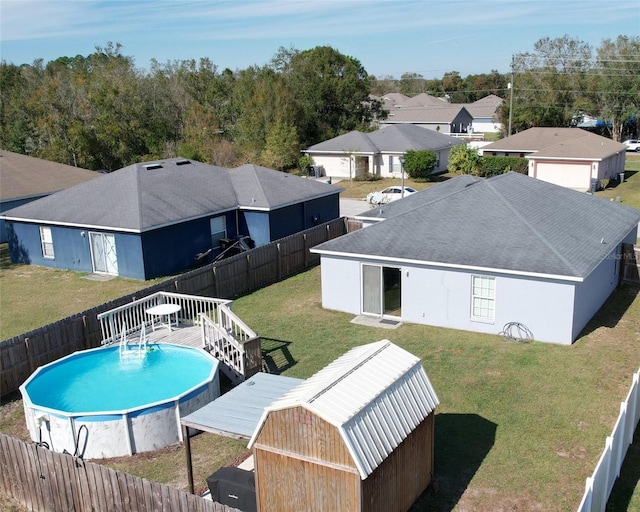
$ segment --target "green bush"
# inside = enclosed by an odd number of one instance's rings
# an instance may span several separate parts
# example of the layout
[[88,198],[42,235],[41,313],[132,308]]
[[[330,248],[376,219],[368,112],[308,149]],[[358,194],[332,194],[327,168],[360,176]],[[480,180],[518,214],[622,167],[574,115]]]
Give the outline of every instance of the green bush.
[[477,175],[483,177],[490,177],[512,171],[523,174],[527,174],[528,170],[528,160],[524,158],[495,156],[484,156],[480,158],[479,165],[479,171]]
[[437,159],[436,152],[429,150],[411,150],[406,152],[405,159],[404,170],[411,179],[424,180],[429,179],[430,175],[435,169]]
[[313,164],[313,160],[311,156],[307,155],[302,155],[298,160],[297,164],[299,171],[299,176],[306,176],[310,175],[311,167]]

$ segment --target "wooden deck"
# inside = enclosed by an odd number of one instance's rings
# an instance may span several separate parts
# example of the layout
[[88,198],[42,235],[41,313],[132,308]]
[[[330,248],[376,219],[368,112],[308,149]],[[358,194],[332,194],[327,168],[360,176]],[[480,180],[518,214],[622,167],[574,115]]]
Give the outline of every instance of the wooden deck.
[[[147,330],[148,339],[148,343],[166,343],[197,348],[204,348],[202,339],[201,326],[174,326],[171,331],[165,327],[158,327],[154,330]],[[133,334],[128,337],[130,343],[136,343],[138,338],[137,334]]]

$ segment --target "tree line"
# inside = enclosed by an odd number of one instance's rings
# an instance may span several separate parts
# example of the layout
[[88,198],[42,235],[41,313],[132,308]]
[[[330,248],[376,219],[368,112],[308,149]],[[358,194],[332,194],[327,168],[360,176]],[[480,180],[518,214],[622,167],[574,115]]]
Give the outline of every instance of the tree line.
[[455,103],[469,103],[493,93],[506,101],[497,116],[515,132],[533,126],[568,126],[586,112],[605,120],[604,131],[615,139],[637,132],[640,95],[640,38],[620,36],[615,40],[605,40],[595,53],[588,45],[567,36],[559,39],[541,39],[531,52],[515,55],[511,74],[501,74],[496,71],[462,78],[456,70],[445,74],[441,79],[427,79],[415,73],[404,73],[400,79],[371,77],[357,59],[346,55],[327,45],[303,51],[281,47],[268,64],[240,70],[220,69],[208,58],[161,63],[153,59],[148,70],[136,68],[132,57],[123,55],[120,44],[109,43],[87,56],[64,57],[45,63],[41,60],[22,65],[0,62],[0,148],[94,170],[114,170],[139,161],[180,156],[229,168],[249,162],[277,169],[290,169],[297,165],[301,149],[352,130],[369,131],[376,128],[375,121],[387,116],[380,102],[373,97],[396,91],[409,96],[425,92]]

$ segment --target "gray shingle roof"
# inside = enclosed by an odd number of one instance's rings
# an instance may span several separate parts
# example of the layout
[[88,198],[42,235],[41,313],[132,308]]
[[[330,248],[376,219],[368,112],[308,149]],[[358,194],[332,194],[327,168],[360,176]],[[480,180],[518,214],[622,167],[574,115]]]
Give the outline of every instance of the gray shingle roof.
[[412,107],[406,107],[390,111],[389,117],[381,122],[388,123],[397,123],[401,122],[410,123],[452,123],[462,111],[466,110],[465,106],[458,104],[451,104],[443,102],[441,105],[435,105]]
[[432,200],[429,194],[418,193],[413,196],[423,197],[426,203],[405,213],[317,246],[314,250],[320,253],[338,253],[360,257],[377,257],[389,260],[427,262],[437,265],[493,269],[511,272],[558,276],[579,280],[587,276],[640,221],[640,211],[632,208],[515,173],[508,173],[462,187],[456,192]]
[[410,150],[439,150],[459,144],[464,142],[447,135],[418,126],[408,124],[406,125],[389,125],[368,134],[356,131],[337,137],[309,147],[306,151],[312,153],[322,152],[327,153],[378,153],[382,152],[401,153]]
[[353,131],[322,142],[309,147],[306,151],[313,152],[344,153],[344,154],[353,153],[377,153],[378,149],[370,139],[369,134],[358,131]]
[[341,188],[255,166],[233,170],[178,158],[153,162],[138,163],[103,176],[99,179],[70,188],[5,212],[6,218],[139,232],[244,206],[267,209],[280,207],[289,203],[341,192]]
[[463,141],[438,132],[414,125],[389,125],[369,134],[370,139],[382,152],[404,152],[408,150],[439,150],[457,145],[463,143]]
[[267,168],[251,164],[247,164],[230,171],[231,181],[236,192],[238,204],[242,207],[249,208],[260,208],[273,209],[286,206],[290,204],[334,194],[341,192],[343,188],[277,171]]

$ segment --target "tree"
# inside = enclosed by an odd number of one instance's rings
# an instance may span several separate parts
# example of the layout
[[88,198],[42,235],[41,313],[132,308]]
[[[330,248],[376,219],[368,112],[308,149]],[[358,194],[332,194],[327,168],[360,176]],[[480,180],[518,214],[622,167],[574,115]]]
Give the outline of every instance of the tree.
[[620,142],[623,137],[631,132],[633,124],[637,122],[640,111],[640,37],[619,36],[616,40],[605,39],[597,51],[597,57],[595,65],[597,86],[595,95],[596,99],[595,104],[603,118],[610,122],[613,139]]
[[403,73],[400,79],[400,93],[409,96],[414,96],[426,91],[426,82],[423,76],[419,74],[415,73]]
[[557,39],[543,38],[536,42],[534,51],[515,55],[512,64],[514,75],[514,100],[512,116],[513,124],[516,131],[536,126],[568,126],[576,114],[574,101],[586,87],[587,75],[591,66],[592,54],[591,46],[579,40],[566,35]]
[[448,171],[452,173],[459,173],[475,175],[479,175],[480,171],[480,157],[475,149],[469,147],[465,144],[458,144],[451,149],[448,161]]
[[435,152],[430,150],[410,150],[405,153],[405,159],[404,170],[411,179],[428,179],[435,168],[437,160],[437,156]]
[[265,166],[280,170],[284,170],[295,166],[299,156],[300,149],[298,141],[297,132],[295,126],[289,125],[282,121],[278,121],[268,129],[264,152],[261,159]]
[[274,58],[272,66],[281,71],[286,82],[301,109],[302,117],[297,124],[302,145],[307,146],[356,129],[371,130],[371,120],[382,113],[379,102],[369,102],[371,86],[367,73],[359,61],[351,57],[346,56],[329,46],[322,46],[301,52],[281,49],[278,55]]

